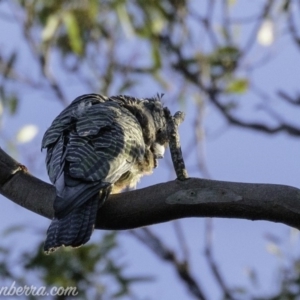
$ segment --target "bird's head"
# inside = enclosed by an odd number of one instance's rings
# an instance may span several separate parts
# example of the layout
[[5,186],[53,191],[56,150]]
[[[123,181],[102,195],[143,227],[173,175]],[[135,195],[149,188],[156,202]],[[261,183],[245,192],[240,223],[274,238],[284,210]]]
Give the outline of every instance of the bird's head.
[[152,98],[147,98],[141,99],[124,95],[115,96],[110,98],[113,101],[117,102],[121,105],[127,109],[136,117],[140,124],[143,132],[144,141],[146,145],[150,149],[157,159],[163,158],[164,153],[165,149],[168,145],[167,123],[166,121],[164,109],[161,99],[163,95],[158,95]]
[[153,137],[151,145],[151,149],[157,159],[163,158],[165,150],[168,145],[167,123],[166,119],[163,105],[161,101],[162,95],[157,95],[157,97],[145,100],[144,104],[148,111],[151,115],[153,120],[152,128],[153,132]]

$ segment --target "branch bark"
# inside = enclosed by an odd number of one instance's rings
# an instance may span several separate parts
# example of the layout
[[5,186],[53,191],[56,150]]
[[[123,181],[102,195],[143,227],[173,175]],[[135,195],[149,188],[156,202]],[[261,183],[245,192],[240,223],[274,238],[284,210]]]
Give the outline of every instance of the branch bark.
[[[194,178],[190,178],[183,181],[176,180],[155,185],[146,188],[119,194],[111,195],[99,211],[95,228],[99,229],[122,230],[135,228],[182,218],[195,217],[217,217],[256,220],[265,220],[282,223],[300,229],[300,190],[294,187],[282,185],[228,182]],[[53,218],[53,202],[55,198],[55,188],[51,185],[44,182],[34,177],[27,172],[26,168],[14,160],[0,148],[0,193],[14,202],[36,213],[48,218]]]
[[178,131],[178,126],[183,122],[185,117],[184,113],[183,113],[179,111],[173,116],[171,114],[168,108],[164,106],[164,111],[167,122],[167,127],[169,142],[171,158],[172,158],[174,169],[176,173],[178,181],[179,180],[184,180],[188,178],[188,175],[183,158],[182,153],[180,142],[180,139]]

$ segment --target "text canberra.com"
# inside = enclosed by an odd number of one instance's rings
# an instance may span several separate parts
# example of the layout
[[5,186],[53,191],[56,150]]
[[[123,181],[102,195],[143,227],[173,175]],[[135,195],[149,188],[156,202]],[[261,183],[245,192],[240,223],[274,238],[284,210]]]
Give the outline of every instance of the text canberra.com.
[[78,295],[78,291],[76,287],[53,287],[47,291],[47,288],[44,286],[37,287],[32,285],[30,286],[25,285],[23,286],[16,286],[16,282],[15,281],[9,286],[0,286],[0,296],[19,296],[23,295],[28,296],[50,296],[48,295],[55,296],[74,296]]

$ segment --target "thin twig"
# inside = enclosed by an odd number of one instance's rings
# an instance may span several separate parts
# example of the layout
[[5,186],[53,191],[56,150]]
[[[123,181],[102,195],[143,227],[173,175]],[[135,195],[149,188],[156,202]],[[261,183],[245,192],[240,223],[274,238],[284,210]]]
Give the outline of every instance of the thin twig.
[[215,8],[215,0],[210,0],[207,6],[206,17],[207,18],[203,19],[203,24],[205,28],[210,39],[211,43],[214,48],[218,48],[220,45],[216,34],[215,33],[214,26],[212,25],[213,23],[213,19]]
[[[300,45],[300,37],[297,32],[296,26],[296,22],[294,18],[294,15],[291,8],[290,8],[288,12],[288,19],[287,17],[288,24],[288,28],[293,39],[295,43],[299,48]],[[291,4],[290,6],[292,6]]]
[[277,93],[277,95],[289,103],[293,105],[297,105],[296,106],[300,105],[300,95],[296,95],[298,96],[295,98],[292,97],[285,92],[281,90],[280,89]]
[[[300,129],[292,125],[284,123],[279,125],[275,127],[271,127],[262,123],[256,122],[246,122],[236,117],[228,110],[227,106],[223,104],[219,101],[218,97],[223,91],[219,90],[215,87],[216,83],[212,82],[210,86],[205,86],[204,82],[201,79],[201,70],[191,70],[188,63],[190,60],[184,57],[179,47],[173,44],[170,38],[166,36],[161,36],[161,41],[168,50],[173,53],[176,57],[176,61],[172,63],[172,67],[188,80],[201,90],[207,95],[209,99],[226,119],[230,124],[245,128],[251,129],[271,134],[274,134],[280,132],[285,132],[293,136],[300,136]],[[266,16],[271,8],[273,0],[267,3],[269,4],[265,7],[261,16]]]
[[249,37],[242,52],[245,54],[246,52],[249,53],[249,52],[254,45],[256,40],[257,34],[260,28],[263,21],[269,14],[273,5],[275,2],[274,0],[271,0],[267,1],[258,19],[257,23],[249,36]]
[[294,126],[289,125],[284,123],[274,127],[269,127],[269,126],[262,123],[250,122],[246,122],[233,116],[228,110],[226,106],[227,105],[223,105],[218,101],[217,96],[218,92],[214,89],[207,89],[207,92],[209,96],[211,101],[220,111],[230,124],[235,125],[246,128],[252,129],[271,134],[274,134],[280,132],[285,132],[293,136],[300,136],[300,129]]
[[174,116],[172,116],[168,108],[164,108],[165,115],[167,122],[167,127],[169,140],[170,150],[174,168],[177,176],[178,181],[179,180],[184,180],[188,178],[188,175],[183,158],[180,144],[180,140],[179,136],[178,129],[179,124],[183,122],[184,118],[184,113],[180,112],[181,111],[176,112]]
[[183,259],[186,264],[189,265],[189,251],[186,239],[182,228],[180,220],[176,220],[173,222],[175,234],[176,236],[183,255]]
[[205,224],[205,255],[207,259],[208,264],[217,282],[222,290],[224,295],[224,299],[232,300],[236,299],[231,295],[231,293],[229,289],[225,283],[223,277],[222,277],[217,265],[213,258],[212,251],[212,239],[213,231],[212,224],[213,220],[211,218],[207,218]]
[[198,110],[197,117],[195,117],[194,124],[195,131],[194,138],[195,143],[196,141],[197,148],[195,149],[199,150],[196,153],[197,159],[197,163],[199,170],[201,170],[203,177],[208,179],[211,178],[206,162],[204,157],[203,144],[203,138],[204,134],[203,127],[202,121],[203,123],[203,116],[204,106],[202,102],[202,105],[198,104],[197,109]]
[[32,37],[30,32],[32,24],[32,20],[23,20],[17,16],[13,10],[12,6],[11,9],[17,22],[19,22],[21,27],[24,38],[26,40],[34,59],[38,62],[44,77],[48,82],[50,86],[56,95],[58,99],[63,105],[63,106],[67,106],[69,103],[65,97],[63,91],[58,82],[49,69],[48,65],[49,48],[43,53],[37,45]]
[[181,262],[176,256],[176,254],[163,243],[161,239],[157,236],[148,228],[143,228],[136,230],[130,230],[129,233],[131,234],[144,244],[151,250],[160,258],[170,263],[175,269],[178,275],[183,281],[186,285],[193,296],[194,296],[198,299],[203,300],[207,299],[202,289],[193,277],[185,261]]
[[231,26],[231,22],[229,14],[229,5],[228,0],[223,0],[222,5],[222,18],[224,33],[227,44],[230,45],[233,43],[232,38]]

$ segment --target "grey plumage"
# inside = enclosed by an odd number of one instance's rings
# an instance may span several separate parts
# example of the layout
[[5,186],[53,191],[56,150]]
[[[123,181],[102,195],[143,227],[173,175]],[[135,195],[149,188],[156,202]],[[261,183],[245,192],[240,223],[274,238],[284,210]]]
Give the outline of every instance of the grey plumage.
[[61,245],[77,247],[87,242],[91,236],[96,219],[97,211],[111,192],[116,193],[127,187],[134,187],[143,174],[150,174],[157,165],[157,159],[162,158],[167,142],[166,122],[160,97],[148,99],[139,99],[127,96],[106,97],[98,94],[88,94],[77,98],[55,119],[45,134],[42,143],[42,148],[47,148],[46,164],[50,180],[56,186],[57,196],[54,202],[55,215],[48,230],[44,248],[46,253],[54,251]]

